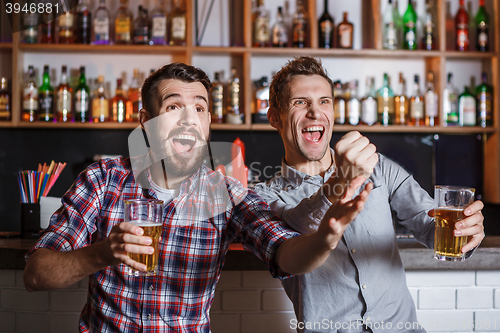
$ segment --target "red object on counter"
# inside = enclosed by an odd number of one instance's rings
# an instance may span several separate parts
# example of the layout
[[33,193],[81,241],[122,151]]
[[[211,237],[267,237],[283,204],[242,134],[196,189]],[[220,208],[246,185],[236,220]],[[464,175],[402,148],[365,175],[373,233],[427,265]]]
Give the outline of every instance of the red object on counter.
[[245,153],[245,148],[244,144],[239,137],[233,142],[231,154],[232,160],[232,176],[236,179],[246,188],[248,187],[247,174],[247,169],[244,163]]
[[215,168],[215,171],[218,171],[225,176],[226,174],[226,170],[224,165],[220,164]]

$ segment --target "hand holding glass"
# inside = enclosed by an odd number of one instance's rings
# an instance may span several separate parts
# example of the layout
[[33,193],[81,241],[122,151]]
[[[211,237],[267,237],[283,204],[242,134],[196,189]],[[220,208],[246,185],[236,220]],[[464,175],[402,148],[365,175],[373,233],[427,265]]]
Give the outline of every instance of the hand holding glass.
[[470,188],[447,186],[435,186],[435,206],[434,211],[435,225],[434,258],[444,261],[461,261],[465,260],[465,254],[461,252],[462,247],[467,243],[467,236],[454,236],[455,223],[465,218],[464,209],[468,206],[473,203],[475,190],[476,189]]
[[140,227],[144,230],[143,236],[151,237],[152,241],[151,247],[155,248],[152,254],[127,253],[131,259],[147,266],[147,271],[141,271],[128,267],[127,274],[135,276],[153,276],[157,274],[158,270],[158,263],[159,241],[162,231],[162,209],[163,201],[143,199],[136,199],[132,200],[125,200],[124,205],[125,212],[124,217],[124,221]]

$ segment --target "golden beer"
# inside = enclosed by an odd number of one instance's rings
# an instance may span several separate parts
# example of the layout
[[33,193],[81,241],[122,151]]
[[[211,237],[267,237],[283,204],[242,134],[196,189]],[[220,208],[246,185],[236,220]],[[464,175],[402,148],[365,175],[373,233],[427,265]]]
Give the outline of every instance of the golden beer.
[[152,243],[150,246],[154,248],[153,254],[146,254],[128,253],[128,256],[133,260],[146,265],[148,270],[144,271],[138,271],[129,267],[128,274],[136,276],[152,276],[157,274],[158,268],[159,246],[159,242],[162,231],[162,224],[153,223],[149,221],[139,221],[130,221],[131,224],[141,227],[144,231],[143,236],[147,236],[152,239]]
[[467,236],[460,236],[458,237],[454,235],[455,224],[459,221],[465,218],[463,211],[463,208],[443,207],[435,208],[434,214],[435,222],[435,230],[434,251],[436,259],[447,258],[446,260],[453,260],[454,257],[458,261],[463,259],[464,255],[461,251],[462,247],[467,243]]

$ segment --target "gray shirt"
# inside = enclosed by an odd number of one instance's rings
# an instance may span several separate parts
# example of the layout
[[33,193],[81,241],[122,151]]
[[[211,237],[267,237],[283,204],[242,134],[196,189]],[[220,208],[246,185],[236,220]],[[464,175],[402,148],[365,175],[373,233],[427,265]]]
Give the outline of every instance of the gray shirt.
[[[432,249],[434,236],[434,222],[426,213],[433,208],[433,200],[407,171],[381,154],[370,180],[375,185],[363,210],[347,228],[336,249],[332,251],[325,264],[311,273],[282,280],[282,285],[294,305],[297,321],[290,324],[300,332],[369,332],[368,327],[374,332],[426,332],[418,323],[414,303],[406,284],[405,274],[397,245],[393,221],[397,221],[406,226],[421,243]],[[304,234],[315,231],[331,204],[319,189],[335,170],[331,167],[324,176],[311,176],[289,167],[283,162],[281,173],[268,182],[257,184],[254,189],[291,227]]]

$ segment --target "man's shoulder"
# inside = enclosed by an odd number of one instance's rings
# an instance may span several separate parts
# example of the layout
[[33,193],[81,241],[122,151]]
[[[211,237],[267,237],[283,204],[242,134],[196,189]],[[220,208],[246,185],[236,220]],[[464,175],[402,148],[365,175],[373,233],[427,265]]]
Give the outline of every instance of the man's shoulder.
[[132,172],[131,161],[130,163],[130,158],[119,157],[117,158],[105,158],[93,163],[87,167],[85,171],[87,174],[100,175],[103,177],[105,177],[110,174],[118,174],[127,175]]

